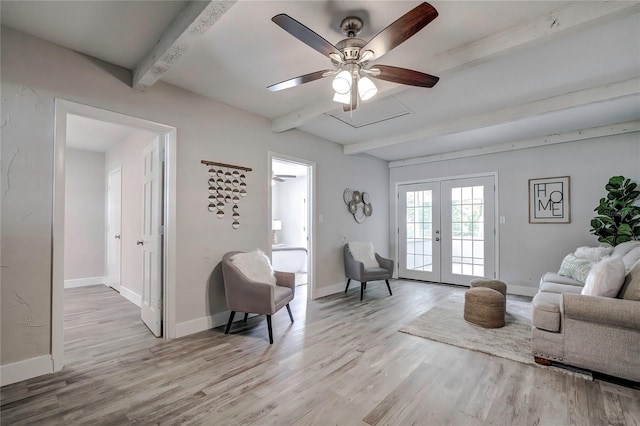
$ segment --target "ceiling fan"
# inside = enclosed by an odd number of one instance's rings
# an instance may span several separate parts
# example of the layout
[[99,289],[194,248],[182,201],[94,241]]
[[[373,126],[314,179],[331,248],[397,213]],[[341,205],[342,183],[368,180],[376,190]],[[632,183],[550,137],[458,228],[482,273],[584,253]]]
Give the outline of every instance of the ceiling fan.
[[278,182],[285,182],[286,179],[290,179],[298,177],[296,175],[276,174],[274,175],[272,175],[272,180]]
[[424,2],[402,16],[367,42],[356,37],[363,27],[362,19],[355,17],[346,17],[341,24],[341,31],[348,37],[334,45],[310,29],[286,14],[279,14],[273,17],[272,21],[301,41],[329,58],[335,68],[318,71],[286,80],[268,87],[272,91],[279,91],[330,76],[335,76],[332,86],[335,91],[334,100],[343,104],[344,111],[356,110],[359,95],[361,100],[366,100],[375,95],[377,89],[369,77],[402,84],[430,88],[438,82],[439,78],[428,74],[408,69],[385,65],[369,65],[370,61],[376,60],[414,35],[437,17],[438,13],[434,7],[428,3]]

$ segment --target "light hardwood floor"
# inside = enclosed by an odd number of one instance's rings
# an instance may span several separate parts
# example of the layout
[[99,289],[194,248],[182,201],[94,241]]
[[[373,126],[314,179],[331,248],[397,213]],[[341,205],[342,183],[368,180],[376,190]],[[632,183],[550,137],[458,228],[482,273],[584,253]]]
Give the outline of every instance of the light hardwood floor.
[[369,284],[363,303],[359,301],[359,288],[306,303],[305,286],[299,287],[292,305],[295,323],[291,324],[285,309],[274,315],[274,345],[269,345],[264,316],[250,318],[246,326],[236,322],[229,336],[220,328],[169,341],[153,338],[139,318],[139,309],[105,286],[98,286],[65,290],[65,344],[66,366],[61,372],[6,386],[1,389],[1,424],[194,424],[217,425],[235,424],[384,425],[500,424],[511,425],[563,425],[640,424],[640,390],[600,380],[591,381],[400,333],[396,330],[462,288],[406,281],[391,282],[394,295],[389,297],[384,282]]

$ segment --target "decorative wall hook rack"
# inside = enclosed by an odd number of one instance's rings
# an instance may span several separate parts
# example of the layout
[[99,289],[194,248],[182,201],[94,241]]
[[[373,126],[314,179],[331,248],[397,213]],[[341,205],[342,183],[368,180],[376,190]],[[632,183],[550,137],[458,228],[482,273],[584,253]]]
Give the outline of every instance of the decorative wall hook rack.
[[209,166],[208,172],[209,176],[208,183],[208,210],[215,213],[218,218],[222,219],[225,215],[224,209],[226,205],[232,204],[232,211],[231,215],[233,220],[232,225],[233,229],[238,229],[240,225],[239,219],[240,217],[238,204],[241,198],[247,195],[246,173],[252,171],[252,168],[223,163],[201,160],[202,164]]

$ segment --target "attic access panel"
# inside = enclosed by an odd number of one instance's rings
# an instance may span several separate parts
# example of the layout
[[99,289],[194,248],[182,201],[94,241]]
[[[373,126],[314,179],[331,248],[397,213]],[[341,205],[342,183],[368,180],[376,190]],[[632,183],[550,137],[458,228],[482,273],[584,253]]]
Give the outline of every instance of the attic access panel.
[[376,99],[375,102],[367,103],[363,104],[361,108],[353,112],[341,112],[333,114],[326,114],[354,128],[359,128],[379,123],[388,120],[408,115],[414,114],[414,112],[401,103],[393,96],[389,96],[381,99]]

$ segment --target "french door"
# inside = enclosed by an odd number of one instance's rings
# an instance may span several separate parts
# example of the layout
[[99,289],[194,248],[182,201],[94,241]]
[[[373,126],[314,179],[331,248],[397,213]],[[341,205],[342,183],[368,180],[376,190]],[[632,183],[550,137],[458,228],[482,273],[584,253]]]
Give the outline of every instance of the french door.
[[399,190],[399,277],[428,281],[467,285],[471,279],[479,277],[495,278],[495,180],[493,176],[445,180],[434,182],[400,185]]

